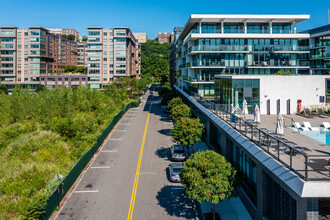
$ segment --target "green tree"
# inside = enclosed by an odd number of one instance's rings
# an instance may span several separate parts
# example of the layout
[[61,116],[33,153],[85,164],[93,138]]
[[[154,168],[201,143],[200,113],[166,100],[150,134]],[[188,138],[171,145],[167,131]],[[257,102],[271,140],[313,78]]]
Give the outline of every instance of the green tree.
[[179,97],[178,97],[171,99],[168,103],[168,107],[170,110],[176,106],[183,104],[183,102],[181,98]]
[[176,121],[180,119],[181,118],[186,117],[190,117],[191,115],[191,110],[187,105],[183,104],[176,106],[171,109],[170,110],[171,117],[172,117],[174,121]]
[[38,85],[36,89],[36,92],[40,92],[46,89],[47,88],[43,85]]
[[86,68],[81,66],[78,67],[77,66],[75,72],[84,73],[86,70]]
[[178,120],[177,120],[174,127],[171,131],[171,134],[175,140],[188,147],[188,148],[191,147],[193,152],[194,152],[194,143],[200,142],[201,141],[201,137],[203,133],[204,129],[204,125],[200,122],[198,118],[194,119],[185,117]]
[[224,157],[213,151],[210,150],[198,152],[192,155],[186,162],[180,176],[182,184],[184,185],[185,191],[189,197],[195,199],[200,202],[209,202],[213,204],[213,219],[215,220],[215,204],[229,198],[236,197],[236,190],[240,183],[239,179],[236,175],[237,171],[230,163],[226,161]]
[[75,36],[70,34],[71,35],[62,35],[62,37],[70,40],[74,41],[76,37]]
[[3,91],[5,94],[8,94],[8,89],[6,85],[0,85],[0,95]]
[[65,67],[65,72],[75,72],[77,69],[77,67],[73,65],[69,65]]
[[87,42],[88,38],[87,37],[83,37],[82,40],[83,42]]

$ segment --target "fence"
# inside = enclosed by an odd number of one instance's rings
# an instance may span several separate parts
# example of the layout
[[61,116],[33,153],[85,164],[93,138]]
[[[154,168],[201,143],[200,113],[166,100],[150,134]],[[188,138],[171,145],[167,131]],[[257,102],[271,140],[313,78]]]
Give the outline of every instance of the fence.
[[290,141],[280,137],[266,129],[260,128],[235,114],[234,114],[223,108],[223,105],[216,104],[193,92],[189,91],[189,95],[196,101],[209,110],[214,114],[234,128],[242,135],[248,139],[292,171],[306,181],[312,180],[317,181],[330,181],[330,169],[328,163],[325,164],[316,162],[320,159],[330,161],[330,154],[312,155],[308,153],[308,149],[301,147]]
[[48,199],[47,203],[44,208],[45,212],[41,215],[41,219],[49,219],[55,209],[59,206],[61,201],[74,183],[96,152],[102,144],[113,128],[121,118],[125,114],[127,110],[131,108],[138,107],[141,102],[140,99],[138,102],[129,104],[124,107],[112,120],[108,126],[101,134],[97,139],[95,144],[83,155],[63,180]]

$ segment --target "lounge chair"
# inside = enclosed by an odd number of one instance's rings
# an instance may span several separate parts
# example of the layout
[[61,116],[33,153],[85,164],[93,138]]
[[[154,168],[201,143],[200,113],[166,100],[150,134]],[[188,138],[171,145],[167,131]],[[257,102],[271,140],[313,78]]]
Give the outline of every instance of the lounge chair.
[[322,122],[323,125],[325,129],[330,129],[330,123],[328,122]]
[[309,129],[301,126],[299,122],[294,122],[294,127],[301,130],[305,131],[309,131]]
[[311,112],[309,108],[304,108],[304,114],[306,117],[313,118],[313,114]]
[[318,111],[319,116],[326,116],[322,108],[317,108],[317,113]]
[[319,129],[311,126],[310,122],[303,122],[305,128],[307,128],[312,131],[319,131]]

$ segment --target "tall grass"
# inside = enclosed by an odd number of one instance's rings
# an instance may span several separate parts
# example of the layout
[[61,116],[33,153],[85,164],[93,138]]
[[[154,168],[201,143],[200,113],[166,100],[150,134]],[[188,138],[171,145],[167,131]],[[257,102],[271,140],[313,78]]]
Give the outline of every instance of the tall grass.
[[11,96],[0,94],[0,219],[29,219],[37,218],[48,197],[58,183],[52,179],[56,173],[66,175],[81,156],[93,145],[96,139],[107,126],[110,120],[127,104],[133,101],[129,96],[127,87],[128,83],[121,83],[117,86],[111,86],[104,91],[99,91],[80,87],[74,90],[67,88],[60,88],[53,90],[45,90],[37,94],[28,90],[15,89]]

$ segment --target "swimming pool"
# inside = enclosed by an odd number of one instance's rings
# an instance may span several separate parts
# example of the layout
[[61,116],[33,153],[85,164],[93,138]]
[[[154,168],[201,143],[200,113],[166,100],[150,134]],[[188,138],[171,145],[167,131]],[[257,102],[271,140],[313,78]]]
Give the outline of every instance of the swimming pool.
[[304,135],[314,139],[318,141],[328,145],[330,146],[330,130],[322,130],[325,128],[321,127],[320,126],[319,131],[301,131],[300,129],[300,133]]

